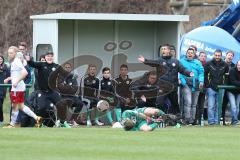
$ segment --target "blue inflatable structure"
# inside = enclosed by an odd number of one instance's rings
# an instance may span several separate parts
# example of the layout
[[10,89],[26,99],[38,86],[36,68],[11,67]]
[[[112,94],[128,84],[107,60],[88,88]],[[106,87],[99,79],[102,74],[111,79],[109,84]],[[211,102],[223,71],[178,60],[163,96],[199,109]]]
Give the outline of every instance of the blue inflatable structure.
[[201,27],[195,29],[189,32],[182,37],[180,47],[180,56],[186,55],[185,54],[187,49],[190,45],[194,45],[198,47],[198,52],[202,50],[206,52],[208,56],[208,58],[211,58],[213,53],[216,49],[221,49],[223,52],[223,57],[227,51],[231,50],[235,52],[235,56],[233,61],[235,62],[240,59],[240,0],[233,0],[233,2],[221,13],[213,20],[205,22],[203,22]]

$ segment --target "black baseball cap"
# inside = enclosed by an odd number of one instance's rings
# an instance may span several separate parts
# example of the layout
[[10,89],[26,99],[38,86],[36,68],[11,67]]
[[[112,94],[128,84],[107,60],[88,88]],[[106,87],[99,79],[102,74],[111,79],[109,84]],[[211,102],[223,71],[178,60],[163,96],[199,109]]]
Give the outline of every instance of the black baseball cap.
[[45,55],[45,56],[48,55],[54,55],[54,53],[50,51],[49,53],[48,51]]

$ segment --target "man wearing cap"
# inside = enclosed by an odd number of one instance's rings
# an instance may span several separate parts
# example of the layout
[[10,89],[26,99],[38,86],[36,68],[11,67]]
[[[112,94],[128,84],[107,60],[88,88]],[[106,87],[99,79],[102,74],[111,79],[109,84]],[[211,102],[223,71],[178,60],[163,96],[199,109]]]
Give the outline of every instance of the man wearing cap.
[[68,128],[70,127],[65,120],[65,119],[60,118],[61,114],[61,109],[64,108],[63,104],[60,102],[61,98],[60,94],[57,92],[52,90],[49,86],[49,78],[50,74],[56,70],[59,66],[58,64],[54,63],[53,59],[54,59],[53,55],[54,56],[53,52],[48,52],[45,54],[45,58],[46,62],[35,62],[29,57],[31,56],[26,56],[26,59],[30,67],[36,68],[38,71],[38,77],[37,82],[38,80],[39,90],[40,92],[37,94],[39,110],[40,114],[43,114],[43,117],[45,114],[47,109],[49,109],[50,108],[45,108],[50,104],[47,104],[45,103],[49,101],[52,102],[55,106],[56,104],[58,115],[60,119],[61,126],[64,127]]

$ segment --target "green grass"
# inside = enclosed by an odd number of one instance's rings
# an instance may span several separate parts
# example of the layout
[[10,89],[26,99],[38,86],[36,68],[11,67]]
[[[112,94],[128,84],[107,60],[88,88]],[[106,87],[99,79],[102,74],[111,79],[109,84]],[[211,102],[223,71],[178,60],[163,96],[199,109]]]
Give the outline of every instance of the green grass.
[[238,160],[240,153],[240,128],[235,127],[187,127],[178,129],[170,128],[158,129],[153,132],[143,133],[145,132],[126,132],[120,129],[102,128],[84,128],[68,129],[44,128],[40,129],[32,128],[0,129],[0,160],[17,159],[29,160],[35,159],[48,160],[66,160],[70,159],[77,160],[81,159],[88,160],[106,160],[119,159],[126,160],[130,159],[137,160],[157,160],[161,159],[166,160],[231,160]]
[[[49,160],[78,160],[82,159],[87,160],[110,160],[114,159],[121,160],[126,160],[130,159],[137,160],[198,160],[239,160],[240,152],[240,128],[234,127],[185,127],[178,129],[170,128],[158,129],[152,132],[145,133],[141,132],[126,132],[120,129],[102,128],[83,128],[67,129],[45,128],[38,129],[34,128],[24,128],[6,129],[0,128],[0,160],[30,160],[34,159]],[[6,97],[4,104],[5,123],[9,122],[9,96]]]

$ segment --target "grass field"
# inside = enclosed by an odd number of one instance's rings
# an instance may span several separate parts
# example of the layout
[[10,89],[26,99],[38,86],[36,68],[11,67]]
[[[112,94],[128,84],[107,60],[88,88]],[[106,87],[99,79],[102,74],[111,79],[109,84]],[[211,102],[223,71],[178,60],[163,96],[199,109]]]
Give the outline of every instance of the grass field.
[[[172,128],[156,129],[155,131],[146,133],[140,132],[126,132],[120,129],[102,128],[74,128],[70,129],[56,128],[43,128],[39,129],[33,128],[20,128],[8,129],[0,128],[0,160],[69,160],[78,160],[82,159],[87,160],[110,160],[114,159],[119,160],[188,160],[240,160],[240,127],[205,127],[185,127],[177,129]],[[9,117],[9,101],[7,97],[5,100],[4,107],[5,123],[8,123]]]
[[139,160],[157,160],[161,159],[166,160],[239,160],[240,154],[240,128],[235,127],[185,127],[177,129],[171,128],[158,129],[153,132],[144,133],[142,132],[126,132],[120,129],[102,128],[77,128],[73,129],[41,128],[42,129],[31,128],[0,129],[0,159],[3,160],[28,160],[32,159],[51,160],[77,160],[81,159],[88,160],[107,160],[118,159],[126,160],[130,159]]

